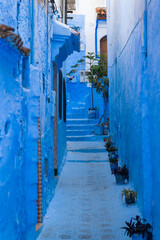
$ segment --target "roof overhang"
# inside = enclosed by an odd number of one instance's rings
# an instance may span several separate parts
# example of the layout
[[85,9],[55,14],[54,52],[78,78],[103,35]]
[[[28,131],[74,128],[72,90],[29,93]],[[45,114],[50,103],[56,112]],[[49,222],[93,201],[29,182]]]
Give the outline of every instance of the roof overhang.
[[5,42],[12,47],[19,53],[27,57],[28,57],[30,53],[30,49],[23,46],[23,42],[21,38],[18,34],[14,33],[14,28],[11,27],[6,25],[0,24],[0,40],[2,43],[6,43]]
[[66,25],[57,21],[56,18],[53,18],[53,25],[52,44],[52,61],[54,61],[57,63],[57,67],[60,69],[61,68],[63,63],[67,58],[70,55],[75,51],[79,52],[80,50],[80,33],[70,28]]

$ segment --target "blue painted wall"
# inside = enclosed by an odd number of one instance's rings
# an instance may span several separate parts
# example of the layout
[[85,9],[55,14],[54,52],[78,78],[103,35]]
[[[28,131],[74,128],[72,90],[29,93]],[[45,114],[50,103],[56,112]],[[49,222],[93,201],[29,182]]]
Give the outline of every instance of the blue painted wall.
[[[73,75],[74,77],[72,81],[67,80],[67,106],[68,118],[72,118],[72,113],[81,114],[80,115],[76,115],[81,118],[82,117],[88,118],[88,109],[91,108],[92,104],[91,95],[91,87],[89,87],[88,83],[82,82],[80,82],[80,72],[85,70],[88,66],[87,67],[86,62],[85,62],[79,66],[76,70],[76,73]],[[68,25],[72,28],[73,28],[77,27],[77,31],[79,31],[81,36],[80,41],[81,46],[83,45],[84,49],[83,50],[82,48],[80,52],[75,52],[70,56],[68,57],[67,62],[66,72],[69,73],[71,69],[72,70],[71,66],[75,65],[77,62],[77,60],[83,59],[83,58],[86,54],[86,45],[85,20],[85,16],[80,14],[70,14],[69,16],[73,18],[74,19],[68,19]],[[94,88],[94,106],[98,109],[98,113],[97,118],[99,118],[103,112],[104,106],[104,101],[101,95],[98,95]],[[81,108],[81,110],[76,111],[75,108]],[[95,39],[92,40],[95,41]]]
[[160,193],[157,187],[160,180],[160,175],[158,170],[160,149],[159,144],[159,120],[160,116],[159,111],[159,77],[160,73],[159,62],[159,46],[160,36],[158,28],[160,22],[160,18],[158,13],[160,9],[160,3],[156,0],[139,2],[132,0],[128,5],[128,1],[121,2],[111,1],[108,7],[108,53],[110,88],[109,92],[110,106],[110,124],[112,139],[118,147],[121,161],[129,166],[130,176],[130,180],[138,193],[138,203],[143,216],[149,220],[153,225],[154,233],[154,240],[160,239],[159,217],[160,213],[159,207],[160,197]]
[[[40,116],[41,138],[41,156],[42,178],[42,213],[44,218],[47,208],[55,190],[54,167],[54,143],[53,128],[54,110],[55,104],[59,104],[54,102],[53,83],[53,61],[52,52],[57,46],[52,43],[53,33],[53,22],[54,18],[50,12],[47,17],[46,10],[46,6],[43,6],[36,1],[25,0],[8,2],[0,0],[0,24],[4,24],[14,28],[16,33],[20,35],[23,41],[23,45],[31,49],[31,53],[29,57],[25,57],[14,47],[9,44],[4,40],[0,39],[0,109],[1,114],[0,123],[0,207],[0,239],[10,240],[25,239],[34,240],[37,234],[35,230],[37,222],[37,192],[38,172],[37,168],[38,158],[38,148],[37,143],[39,135],[38,130],[38,119]],[[66,125],[63,119],[58,119],[58,128],[59,172],[61,171],[66,152]],[[71,54],[64,46],[60,51],[60,56],[57,63],[59,67],[65,75],[65,62],[64,55]],[[73,46],[73,35],[70,39],[70,49],[78,49],[75,41]]]
[[[26,131],[27,125],[25,125],[27,116],[26,115],[25,110],[21,105],[25,100],[25,93],[23,98],[23,102],[21,103],[21,99],[23,95],[23,91],[21,86],[21,82],[19,77],[18,66],[18,62],[20,59],[20,57],[15,50],[14,52],[2,39],[0,42],[0,63],[0,82],[1,80],[0,89],[0,106],[1,110],[0,129],[0,196],[1,194],[0,203],[1,208],[0,213],[0,239],[15,239],[19,236],[21,239],[25,230],[25,221],[26,223],[24,202],[25,196],[25,181],[23,177],[25,170],[25,156],[24,152],[26,149]],[[8,232],[12,233],[12,235],[8,235]]]

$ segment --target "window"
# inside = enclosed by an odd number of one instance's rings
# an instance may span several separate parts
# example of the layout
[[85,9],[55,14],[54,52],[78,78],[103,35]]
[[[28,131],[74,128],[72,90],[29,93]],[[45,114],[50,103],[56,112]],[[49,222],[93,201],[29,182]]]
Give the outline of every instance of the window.
[[22,64],[22,84],[23,88],[27,88],[25,89],[29,88],[29,62],[28,58],[26,58],[24,57],[22,61],[23,61]]
[[67,0],[67,10],[75,10],[76,9],[75,6],[75,0]]
[[85,47],[84,43],[81,43],[80,46],[80,51],[85,51]]
[[80,74],[80,82],[89,82],[88,79],[87,72],[85,71],[81,71]]

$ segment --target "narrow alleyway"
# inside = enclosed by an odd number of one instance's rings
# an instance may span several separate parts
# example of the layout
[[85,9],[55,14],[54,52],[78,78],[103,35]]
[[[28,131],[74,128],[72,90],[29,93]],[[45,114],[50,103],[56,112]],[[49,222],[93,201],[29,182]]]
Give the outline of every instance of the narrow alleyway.
[[[124,231],[119,228],[123,226],[125,221],[130,219],[130,217],[135,215],[138,211],[136,206],[129,207],[125,205],[121,196],[121,189],[125,186],[119,186],[115,184],[115,180],[111,173],[108,161],[107,153],[104,147],[103,136],[94,136],[90,134],[91,127],[95,120],[91,120],[89,121],[84,119],[82,120],[69,120],[68,122],[69,135],[75,135],[68,137],[68,150],[67,160],[60,177],[55,193],[55,195],[51,203],[44,221],[44,226],[38,240],[49,240],[70,239],[74,240],[79,239],[88,239],[95,240],[106,239],[115,240],[113,239],[122,240],[129,239],[124,235]],[[78,127],[80,132],[86,131],[86,136],[81,136],[78,142],[78,135],[76,138],[76,130]],[[87,126],[88,124],[88,130],[86,130]]]

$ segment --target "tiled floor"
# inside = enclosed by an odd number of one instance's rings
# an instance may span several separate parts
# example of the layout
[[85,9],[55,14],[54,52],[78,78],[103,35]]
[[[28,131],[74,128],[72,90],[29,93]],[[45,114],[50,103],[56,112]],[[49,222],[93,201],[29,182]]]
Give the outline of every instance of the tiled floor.
[[139,212],[137,206],[126,206],[121,196],[121,191],[124,186],[116,185],[114,177],[111,173],[107,154],[104,150],[104,144],[102,140],[98,141],[90,142],[68,142],[68,155],[67,160],[60,177],[55,193],[55,195],[51,203],[44,221],[44,226],[38,240],[55,240],[68,239],[77,240],[81,239],[100,240],[106,239],[111,240],[126,240],[129,238],[124,235],[124,230],[120,229],[124,225],[125,221],[130,219],[131,216],[135,216]]

